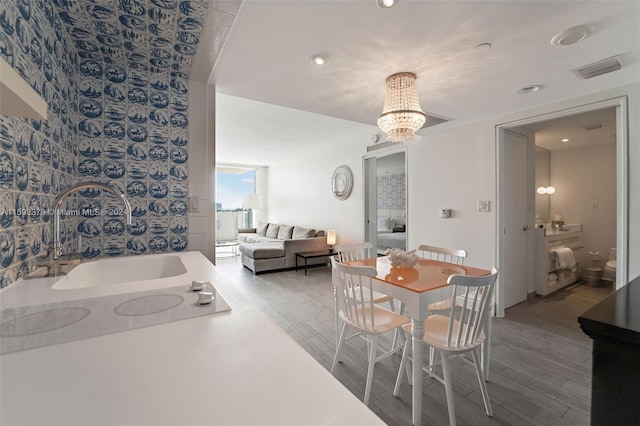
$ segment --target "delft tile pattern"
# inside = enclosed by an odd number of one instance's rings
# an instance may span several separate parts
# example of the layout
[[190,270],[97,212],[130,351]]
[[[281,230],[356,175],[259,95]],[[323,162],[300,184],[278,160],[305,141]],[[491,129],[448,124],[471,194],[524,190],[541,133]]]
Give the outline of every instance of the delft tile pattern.
[[[76,53],[47,67],[41,53],[27,57],[28,63],[12,58],[14,68],[28,70],[33,63],[38,65],[47,81],[47,73],[71,75],[56,87],[67,88],[63,98],[67,103],[55,100],[56,92],[52,91],[49,111],[53,113],[49,123],[56,120],[57,110],[73,111],[73,121],[60,112],[60,121],[67,120],[70,134],[58,135],[61,143],[70,145],[56,151],[67,174],[56,175],[56,187],[49,190],[44,200],[40,200],[44,187],[53,187],[53,176],[45,185],[42,177],[34,202],[30,197],[21,200],[25,177],[18,177],[17,169],[33,171],[25,184],[34,190],[34,174],[38,177],[40,168],[31,164],[46,158],[54,172],[53,154],[39,154],[40,159],[19,163],[13,159],[19,148],[3,149],[9,158],[0,158],[0,167],[11,160],[15,178],[4,183],[1,203],[50,205],[60,190],[77,181],[105,181],[126,194],[132,206],[133,224],[127,225],[116,198],[93,190],[82,191],[65,206],[79,213],[79,217],[65,221],[62,235],[69,251],[75,249],[76,241],[80,242],[79,250],[85,258],[179,251],[187,247],[188,143],[188,76],[209,5],[208,1],[150,0],[18,0],[0,0],[0,52],[5,57],[18,56],[23,37],[33,52],[34,38],[37,52],[53,49],[52,58],[64,58],[65,52]],[[50,240],[50,217],[41,218],[43,238],[35,238],[37,233],[15,223],[5,226],[1,223],[0,252],[2,267],[8,269],[3,285],[24,274],[29,267],[23,254],[16,255],[25,235],[30,235],[27,245],[32,256],[40,255]],[[17,18],[25,4],[39,12],[39,19],[23,22]],[[52,131],[47,150],[53,151],[56,130]],[[21,123],[20,119],[2,117],[3,121]],[[55,51],[58,34],[64,43]],[[5,31],[5,23],[13,22],[12,31]],[[27,36],[19,36],[16,27],[21,27]]]
[[378,209],[383,209],[406,210],[406,175],[404,172],[399,174],[395,174],[385,175],[377,177],[377,197]]
[[[76,182],[76,148],[78,118],[77,57],[74,52],[72,39],[63,29],[62,22],[48,0],[0,0],[0,56],[13,67],[48,104],[48,120],[33,120],[0,115],[0,286],[4,287],[29,271],[36,257],[45,254],[51,239],[51,232],[49,208],[59,191]],[[72,249],[75,242],[73,224],[69,221],[63,221],[61,233],[67,249]]]

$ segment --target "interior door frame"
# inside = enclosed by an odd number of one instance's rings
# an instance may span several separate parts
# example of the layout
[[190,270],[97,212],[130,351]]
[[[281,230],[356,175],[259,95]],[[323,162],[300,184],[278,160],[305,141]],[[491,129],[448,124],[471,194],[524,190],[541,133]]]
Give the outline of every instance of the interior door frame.
[[[370,190],[376,197],[377,181],[377,175],[372,177],[368,167],[370,160],[380,158],[399,153],[404,153],[404,169],[406,178],[405,185],[406,215],[406,225],[408,230],[411,229],[410,224],[409,205],[410,201],[408,196],[409,192],[408,153],[408,147],[403,144],[400,144],[389,147],[373,151],[363,156],[363,202],[364,206],[363,211],[364,236],[366,241],[371,241],[374,245],[374,252],[377,245],[376,236],[376,232],[370,232],[372,226],[377,226],[377,223],[371,224],[370,222],[371,214],[370,209],[371,201]],[[410,247],[409,242],[409,232],[407,232],[406,238],[406,247]],[[375,213],[377,218],[377,208]]]
[[[629,203],[628,199],[629,181],[628,164],[629,160],[628,123],[628,95],[618,97],[539,115],[497,125],[496,130],[496,192],[497,196],[496,209],[496,221],[497,239],[496,244],[498,268],[504,265],[506,239],[501,230],[504,228],[504,217],[507,213],[504,204],[503,182],[505,178],[504,167],[503,169],[504,153],[502,149],[506,129],[546,121],[612,107],[616,108],[616,207],[617,211],[616,238],[617,257],[616,278],[616,290],[628,283],[628,255]],[[503,317],[505,312],[504,301],[504,290],[498,277],[496,296],[496,316]],[[530,263],[536,259],[529,259]]]

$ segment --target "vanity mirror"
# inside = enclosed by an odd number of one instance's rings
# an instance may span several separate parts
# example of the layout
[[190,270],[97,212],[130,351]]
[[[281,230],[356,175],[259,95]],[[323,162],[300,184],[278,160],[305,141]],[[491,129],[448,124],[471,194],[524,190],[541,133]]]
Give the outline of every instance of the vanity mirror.
[[[535,189],[542,187],[546,188],[550,186],[550,151],[546,149],[536,146],[535,149]],[[535,200],[535,210],[536,214],[535,221],[537,223],[544,223],[548,222],[550,205],[550,195],[546,193],[542,194],[536,191]]]

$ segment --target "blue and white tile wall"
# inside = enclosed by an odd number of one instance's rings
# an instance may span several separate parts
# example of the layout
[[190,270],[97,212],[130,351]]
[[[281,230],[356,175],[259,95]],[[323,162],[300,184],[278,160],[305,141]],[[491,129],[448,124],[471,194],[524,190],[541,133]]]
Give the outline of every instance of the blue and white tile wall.
[[[24,27],[33,52],[35,33],[36,45],[52,48],[51,60],[40,54],[28,56],[32,63],[20,66],[27,71],[36,64],[44,76],[36,79],[36,85],[47,79],[47,74],[72,75],[60,85],[61,94],[46,88],[43,95],[49,103],[50,123],[67,123],[67,133],[57,132],[61,146],[56,151],[60,165],[54,167],[53,154],[28,157],[31,163],[49,158],[51,169],[63,168],[66,173],[59,177],[44,202],[51,204],[57,193],[76,181],[97,181],[109,183],[126,195],[132,206],[133,224],[127,225],[116,198],[93,190],[81,191],[68,207],[81,213],[63,234],[70,250],[79,240],[81,253],[85,258],[179,251],[187,248],[188,142],[188,80],[192,62],[207,15],[209,1],[147,0],[18,0],[0,0],[0,25],[0,51],[16,57],[20,38],[15,30],[5,31],[5,22]],[[18,255],[18,234],[34,236],[33,232],[16,223],[6,226],[1,223],[3,230],[0,246],[0,266],[6,269],[3,286],[28,271],[28,259]],[[10,160],[15,178],[5,178],[1,203],[16,204],[24,184],[18,176],[15,155],[18,150],[16,130],[12,130],[15,135],[7,137],[7,150],[3,141],[0,167]],[[24,7],[40,10],[41,19],[18,23],[17,13]],[[50,218],[41,218],[44,238],[38,240],[41,247],[50,240]],[[57,138],[54,130],[49,129],[50,136],[43,130],[42,141]],[[2,116],[4,122],[32,122]],[[42,183],[34,195],[40,196],[46,186]]]
[[[5,286],[28,272],[33,265],[35,257],[45,254],[51,239],[51,217],[49,209],[56,195],[63,189],[76,182],[76,164],[78,111],[77,67],[78,61],[71,37],[63,30],[62,23],[49,0],[0,0],[0,56],[14,68],[48,103],[48,119],[41,121],[0,115],[0,286]],[[62,228],[66,248],[71,249],[75,243],[73,223],[66,221]]]
[[377,177],[377,197],[378,209],[406,210],[406,173],[399,173],[380,176]]

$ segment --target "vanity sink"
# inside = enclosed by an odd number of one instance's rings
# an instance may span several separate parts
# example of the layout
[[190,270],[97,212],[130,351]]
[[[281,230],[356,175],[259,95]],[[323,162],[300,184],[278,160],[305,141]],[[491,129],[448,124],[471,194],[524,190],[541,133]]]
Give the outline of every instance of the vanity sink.
[[11,319],[5,320],[0,323],[0,337],[12,337],[27,336],[47,332],[71,325],[87,317],[92,312],[88,309],[80,307],[67,307],[65,308],[56,308],[28,314]]
[[166,255],[164,256],[143,256],[135,258],[126,258],[104,259],[83,263],[77,266],[66,275],[57,280],[53,286],[54,290],[72,290],[93,287],[107,287],[120,284],[126,284],[135,282],[164,280],[168,282],[173,281],[178,277],[185,275],[187,270],[178,255]]

